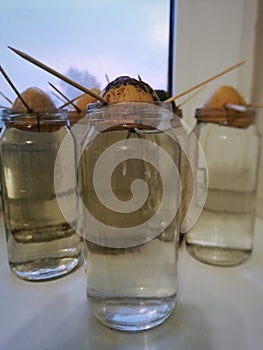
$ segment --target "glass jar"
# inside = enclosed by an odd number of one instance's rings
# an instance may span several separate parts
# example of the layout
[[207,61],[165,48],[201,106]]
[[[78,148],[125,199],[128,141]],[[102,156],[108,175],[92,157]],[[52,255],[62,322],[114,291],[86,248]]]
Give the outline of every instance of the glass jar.
[[253,234],[255,218],[255,202],[257,183],[258,164],[260,148],[260,136],[254,123],[255,109],[242,107],[240,111],[229,109],[222,110],[196,109],[197,124],[194,130],[203,149],[206,158],[208,169],[208,179],[205,175],[204,164],[199,159],[199,154],[196,155],[196,176],[199,188],[208,186],[207,198],[201,215],[196,223],[186,234],[186,245],[189,252],[197,259],[210,264],[227,266],[239,264],[247,260],[251,253],[253,246]]
[[107,106],[94,105],[88,110],[87,117],[88,129],[83,141],[78,171],[80,175],[79,192],[85,207],[82,214],[83,222],[84,251],[87,292],[88,299],[94,314],[102,323],[112,328],[129,331],[136,331],[151,328],[161,323],[173,312],[176,303],[177,283],[177,260],[179,236],[177,211],[180,200],[180,181],[179,174],[180,148],[176,138],[176,125],[171,123],[176,118],[169,109],[145,103],[134,103],[130,102]]
[[85,117],[86,113],[84,112],[80,112],[76,110],[68,110],[68,112],[69,126],[71,127],[75,125],[77,123],[82,119]]
[[[79,264],[81,251],[81,238],[66,221],[60,210],[57,201],[57,196],[64,197],[68,199],[68,210],[71,216],[77,218],[76,206],[72,200],[76,186],[74,155],[74,145],[72,140],[71,147],[68,151],[68,167],[63,166],[57,158],[57,152],[64,137],[69,134],[66,111],[57,111],[15,114],[7,110],[3,114],[4,128],[1,135],[1,175],[4,219],[9,263],[11,270],[20,278],[33,281],[52,279],[69,273]],[[54,190],[54,168],[56,163],[59,169],[59,181],[67,184],[66,190],[62,192]]]

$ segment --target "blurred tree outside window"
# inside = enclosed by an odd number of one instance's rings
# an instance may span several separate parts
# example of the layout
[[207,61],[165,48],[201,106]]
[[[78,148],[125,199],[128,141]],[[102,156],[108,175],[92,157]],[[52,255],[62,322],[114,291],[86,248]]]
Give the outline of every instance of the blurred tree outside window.
[[[34,0],[10,0],[5,2],[1,1],[1,18],[0,22],[1,42],[0,49],[1,65],[7,72],[17,88],[21,92],[29,87],[36,86],[47,92],[58,106],[62,103],[54,96],[54,92],[48,83],[50,82],[59,88],[69,98],[75,97],[81,92],[17,56],[7,48],[8,45],[23,51],[88,88],[96,87],[103,89],[107,84],[107,76],[110,81],[121,75],[129,75],[135,78],[139,76],[155,89],[167,90],[168,78],[169,38],[170,0],[75,0]],[[0,91],[13,101],[17,97],[2,76],[0,76]],[[0,105],[8,107],[8,102],[0,95]]]

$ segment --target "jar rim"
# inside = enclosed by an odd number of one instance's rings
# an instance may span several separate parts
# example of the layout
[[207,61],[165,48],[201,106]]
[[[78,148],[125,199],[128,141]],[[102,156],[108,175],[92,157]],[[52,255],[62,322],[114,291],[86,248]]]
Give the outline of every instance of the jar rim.
[[[172,110],[172,104],[165,102],[159,101],[154,103],[138,102],[125,102],[108,105],[98,102],[90,103],[87,108],[87,113],[86,115],[89,120],[98,120],[112,118],[111,112],[117,114],[114,114],[114,119],[122,119],[124,118],[128,120],[136,118],[140,119],[139,113],[143,113],[143,119],[158,119],[159,115],[163,119],[173,119],[173,116],[176,115]],[[156,114],[154,117],[152,114],[154,111]]]
[[108,131],[128,129],[132,128],[157,130],[165,130],[173,124],[173,127],[179,127],[181,124],[181,118],[173,112],[171,104],[166,102],[158,101],[158,103],[130,102],[125,102],[108,105],[103,104],[99,101],[88,106],[88,110],[86,115],[87,121],[101,131],[103,130]]
[[220,125],[236,127],[245,128],[254,123],[255,119],[255,108],[251,106],[242,106],[241,110],[236,110],[228,108],[219,109],[199,108],[195,109],[195,118],[197,119],[197,123],[202,123],[202,122],[219,124]]
[[55,110],[32,112],[15,112],[10,109],[4,109],[2,116],[2,120],[6,129],[13,128],[23,131],[32,132],[53,132],[58,130],[62,127],[68,127],[68,115],[66,110],[62,110],[55,109]]
[[45,121],[45,120],[50,121],[50,120],[55,121],[66,121],[68,117],[68,111],[65,109],[59,109],[45,110],[45,109],[37,111],[27,112],[29,111],[25,111],[17,112],[7,108],[2,111],[2,118],[3,122],[13,122],[26,123],[30,120],[38,119]]

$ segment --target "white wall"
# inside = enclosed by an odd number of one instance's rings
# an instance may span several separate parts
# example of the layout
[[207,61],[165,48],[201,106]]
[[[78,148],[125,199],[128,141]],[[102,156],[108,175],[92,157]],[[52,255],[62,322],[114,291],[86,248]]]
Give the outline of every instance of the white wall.
[[[201,93],[185,105],[183,109],[186,121],[193,124],[193,117],[195,108],[202,106],[205,98],[214,88],[224,84],[228,84],[238,89],[241,94],[245,97],[248,102],[251,98],[251,93],[253,77],[253,69],[255,38],[255,27],[257,16],[257,4],[258,0],[177,0],[177,9],[178,12],[176,53],[174,90],[173,93],[176,94],[198,83],[244,59],[247,61],[244,65],[210,83]],[[177,101],[179,104],[183,99]]]
[[[252,103],[261,103],[263,106],[263,0],[258,0],[258,16],[256,28],[256,43],[255,56],[254,75],[252,95]],[[261,151],[261,156],[258,183],[257,211],[259,216],[263,218],[263,108],[257,110],[257,124],[262,136]]]
[[[245,64],[208,84],[204,90],[183,106],[183,113],[185,121],[192,126],[195,122],[194,117],[195,109],[201,107],[208,94],[221,85],[227,84],[236,88],[248,103],[263,103],[263,69],[262,65],[263,59],[263,20],[263,0],[177,0],[177,18],[175,54],[176,60],[174,64],[174,80],[173,95],[179,93],[196,84],[201,82],[234,64],[242,60],[246,60]],[[260,166],[258,193],[258,215],[263,216],[263,155]],[[263,110],[258,110],[258,125],[263,136]],[[175,101],[180,105],[184,98]]]

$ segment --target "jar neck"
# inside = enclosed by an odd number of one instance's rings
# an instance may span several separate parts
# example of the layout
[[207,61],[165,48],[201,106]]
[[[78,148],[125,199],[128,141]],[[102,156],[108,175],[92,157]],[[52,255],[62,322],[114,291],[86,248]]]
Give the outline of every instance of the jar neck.
[[53,132],[58,130],[62,127],[66,126],[68,123],[68,118],[67,111],[63,110],[46,111],[34,112],[30,112],[14,113],[10,110],[4,110],[3,112],[2,119],[4,123],[6,128],[15,128],[26,131],[31,132]]
[[128,129],[143,129],[154,130],[158,129],[160,125],[167,128],[167,125],[170,124],[174,117],[170,104],[160,102],[160,105],[141,102],[125,102],[108,105],[96,104],[88,105],[87,117],[87,121],[99,131],[108,131]]
[[244,111],[238,111],[230,109],[224,109],[220,110],[212,109],[196,109],[195,116],[197,123],[214,123],[220,125],[241,128],[247,128],[249,125],[254,124],[255,118],[255,109],[251,107],[247,107]]

